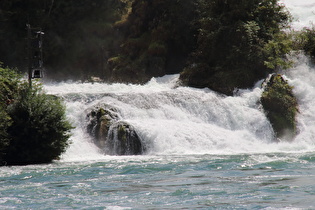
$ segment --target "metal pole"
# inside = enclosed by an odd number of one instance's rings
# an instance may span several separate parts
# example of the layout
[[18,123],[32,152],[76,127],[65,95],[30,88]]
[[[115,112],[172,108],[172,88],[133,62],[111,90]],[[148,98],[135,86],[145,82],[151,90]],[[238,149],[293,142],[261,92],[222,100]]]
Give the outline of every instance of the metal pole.
[[30,24],[25,25],[27,26],[27,46],[28,50],[27,48],[28,54],[28,78],[29,86],[31,89],[32,85],[32,63],[31,65],[32,59],[32,55],[31,42],[32,36],[31,32],[31,28]]

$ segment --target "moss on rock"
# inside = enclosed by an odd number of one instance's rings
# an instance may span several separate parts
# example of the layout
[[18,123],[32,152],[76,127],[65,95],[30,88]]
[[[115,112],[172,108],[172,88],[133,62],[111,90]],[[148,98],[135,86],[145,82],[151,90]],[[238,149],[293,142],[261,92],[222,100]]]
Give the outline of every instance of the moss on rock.
[[142,154],[145,150],[145,148],[142,144],[141,138],[138,135],[134,127],[126,122],[121,121],[119,116],[119,112],[116,108],[106,104],[95,107],[91,110],[89,110],[87,115],[88,121],[87,130],[90,135],[94,138],[94,142],[99,148],[105,150],[106,154],[115,155],[138,155]]
[[109,138],[107,144],[107,149],[109,154],[116,155],[141,155],[145,151],[145,147],[143,145],[141,141],[141,139],[136,132],[133,126],[125,122],[120,121],[112,126],[112,127],[109,134]]
[[104,105],[100,107],[96,107],[93,109],[88,111],[87,117],[88,119],[87,131],[93,138],[94,136],[94,142],[98,147],[103,148],[105,147],[105,143],[107,140],[107,136],[111,125],[119,119],[117,109],[108,105]]
[[298,110],[298,104],[297,100],[292,91],[293,87],[289,85],[287,81],[279,74],[274,74],[267,83],[264,91],[261,97],[261,102],[264,109],[267,115],[267,117],[270,121],[275,132],[277,138],[281,139],[285,139],[289,141],[293,140],[297,132],[296,123],[296,117]]

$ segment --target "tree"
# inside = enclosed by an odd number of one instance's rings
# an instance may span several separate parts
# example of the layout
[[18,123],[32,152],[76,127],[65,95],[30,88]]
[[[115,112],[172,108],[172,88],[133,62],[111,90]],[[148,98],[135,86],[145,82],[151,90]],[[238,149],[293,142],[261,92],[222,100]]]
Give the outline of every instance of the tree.
[[113,71],[112,76],[113,81],[141,83],[148,81],[151,77],[162,76],[166,74],[178,73],[182,70],[186,63],[187,58],[189,54],[194,48],[196,41],[194,35],[196,31],[196,27],[193,23],[196,17],[196,9],[197,5],[194,1],[186,0],[179,1],[157,0],[153,1],[147,0],[135,0],[132,5],[132,9],[129,15],[124,22],[120,22],[117,28],[124,34],[125,38],[121,46],[118,56],[114,57],[109,60],[112,66]]
[[303,28],[303,30],[295,33],[293,36],[295,47],[296,50],[302,50],[306,55],[310,57],[312,62],[315,63],[315,25],[313,24],[308,28]]
[[27,71],[27,52],[26,39],[27,35],[26,24],[30,24],[34,28],[40,28],[45,32],[43,49],[45,64],[48,76],[53,79],[86,79],[90,76],[95,76],[104,77],[108,76],[107,67],[107,59],[116,51],[119,40],[119,33],[112,27],[114,23],[120,19],[121,15],[125,13],[126,5],[129,0],[69,0],[65,1],[59,0],[0,0],[0,60],[4,61],[5,66],[16,67],[22,71]]
[[[201,0],[202,9],[201,14],[197,48],[193,53],[188,65],[180,77],[183,84],[198,87],[207,87],[229,95],[232,94],[235,88],[246,88],[252,86],[254,82],[262,78],[272,70],[265,62],[276,63],[274,59],[282,58],[290,49],[286,44],[290,44],[281,40],[282,44],[275,44],[271,46],[270,42],[275,41],[279,43],[276,37],[280,37],[284,38],[282,30],[287,26],[290,21],[290,16],[283,5],[278,4],[277,0],[243,0],[239,1],[231,0],[215,0],[209,1]],[[272,55],[272,50],[277,50],[278,54]]]

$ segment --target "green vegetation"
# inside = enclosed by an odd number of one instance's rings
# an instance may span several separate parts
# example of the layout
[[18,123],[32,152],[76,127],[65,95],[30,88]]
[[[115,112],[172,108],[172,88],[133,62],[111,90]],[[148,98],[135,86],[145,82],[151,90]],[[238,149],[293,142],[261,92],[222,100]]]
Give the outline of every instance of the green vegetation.
[[[44,59],[49,79],[62,79],[87,80],[93,77],[98,77],[104,81],[142,83],[146,82],[153,77],[169,74],[180,73],[180,80],[183,85],[202,88],[207,87],[220,93],[232,95],[235,89],[252,87],[255,82],[280,69],[289,67],[292,63],[285,58],[291,50],[302,50],[315,61],[315,26],[290,34],[286,31],[292,18],[285,7],[276,0],[116,0],[27,0],[0,0],[0,58],[6,66],[15,67],[23,71],[27,70],[26,54],[26,24],[43,29],[45,33],[44,40]],[[30,153],[21,152],[19,147],[22,136],[13,137],[14,134],[21,133],[33,144],[39,145],[40,136],[46,137],[52,151],[50,158],[44,155],[41,159],[46,161],[55,158],[65,149],[70,127],[63,117],[64,109],[59,99],[43,94],[40,88],[28,89],[15,72],[1,68],[1,84],[0,121],[0,155],[7,151],[14,152],[15,156],[28,162],[40,162],[31,158],[31,154],[38,155],[43,148],[39,147]],[[46,128],[40,123],[63,122]],[[5,158],[11,158],[11,163],[19,163],[7,152]],[[52,107],[61,112],[46,112]],[[43,133],[33,134],[39,128]],[[57,143],[53,141],[62,139]],[[55,132],[54,136],[49,132]]]
[[294,95],[292,91],[293,87],[289,85],[286,80],[284,80],[282,76],[278,74],[274,74],[270,79],[267,84],[265,90],[262,95],[261,100],[263,107],[266,112],[267,116],[271,123],[274,129],[277,138],[283,138],[290,141],[295,137],[296,133],[296,117],[298,110],[298,105],[297,100]]
[[87,117],[88,124],[87,127],[87,132],[94,138],[94,142],[100,149],[105,150],[106,154],[117,155],[140,155],[144,153],[146,149],[141,140],[134,127],[126,122],[121,121],[119,118],[118,110],[114,107],[107,104],[102,104],[104,105],[94,107],[93,109],[86,111],[88,112]]
[[112,125],[109,135],[109,138],[107,144],[107,152],[108,154],[119,155],[140,155],[144,153],[146,149],[144,145],[142,143],[141,139],[138,135],[133,126],[125,122],[120,121]]
[[311,25],[313,26],[309,28],[305,28],[301,31],[295,32],[293,34],[294,46],[295,50],[302,50],[306,55],[310,57],[313,63],[315,63],[315,25]]
[[24,82],[16,72],[7,68],[0,68],[0,95],[1,99],[0,110],[1,119],[0,128],[0,160],[10,165],[18,165],[38,163],[47,163],[58,158],[61,153],[65,151],[69,143],[70,131],[72,127],[65,118],[65,108],[59,98],[44,93],[39,85],[34,85],[31,89],[28,83]]
[[71,0],[67,1],[35,0],[26,1],[20,0],[1,0],[0,5],[0,40],[2,44],[0,48],[0,58],[7,66],[16,67],[25,71],[27,65],[25,60],[26,50],[26,23],[30,23],[34,27],[40,27],[45,31],[44,42],[44,57],[48,78],[73,79],[87,80],[92,77],[98,77],[105,81],[116,82],[144,83],[154,76],[162,76],[166,74],[181,73],[180,77],[182,84],[195,87],[208,87],[219,92],[231,95],[235,89],[251,87],[255,82],[280,68],[288,68],[291,63],[286,58],[286,54],[298,46],[310,56],[314,56],[314,29],[304,29],[295,40],[284,31],[289,25],[291,17],[285,7],[276,0],[224,0],[183,0],[179,1],[159,0]]
[[196,9],[197,4],[193,1],[187,0],[176,1],[162,0],[151,1],[145,0],[133,0],[132,9],[129,15],[125,20],[120,22],[115,26],[123,33],[124,37],[118,56],[110,59],[113,69],[112,80],[117,81],[142,83],[147,81],[152,77],[181,72],[185,65],[188,56],[195,46],[195,39],[194,35],[197,28],[192,24],[196,16]]
[[26,24],[28,23],[35,28],[40,28],[45,32],[44,39],[44,58],[48,76],[52,79],[63,79],[85,80],[92,76],[104,78],[109,77],[110,72],[106,62],[119,48],[121,34],[112,26],[116,21],[120,20],[121,16],[126,13],[128,2],[124,0],[69,0],[65,1],[59,0],[1,0],[0,3],[0,60],[4,61],[6,66],[15,67],[26,72],[27,65],[26,56],[26,42],[25,38],[27,37]]
[[16,72],[11,70],[7,68],[2,68],[0,62],[0,120],[0,161],[2,161],[2,158],[5,153],[5,150],[9,144],[9,142],[10,138],[8,133],[8,129],[12,124],[12,120],[10,116],[7,112],[7,106],[13,102],[15,93],[16,92],[18,91],[18,85],[20,82],[20,77]]
[[290,16],[283,5],[278,4],[278,0],[254,0],[250,1],[246,0],[237,1],[231,0],[224,1],[220,0],[213,0],[211,1],[203,1],[198,38],[198,46],[184,71],[181,75],[181,79],[183,84],[196,87],[208,87],[212,89],[229,95],[232,94],[235,88],[244,88],[251,87],[258,80],[263,78],[277,67],[282,66],[286,66],[286,62],[282,61],[290,50],[290,42],[282,30],[287,27],[290,20]]

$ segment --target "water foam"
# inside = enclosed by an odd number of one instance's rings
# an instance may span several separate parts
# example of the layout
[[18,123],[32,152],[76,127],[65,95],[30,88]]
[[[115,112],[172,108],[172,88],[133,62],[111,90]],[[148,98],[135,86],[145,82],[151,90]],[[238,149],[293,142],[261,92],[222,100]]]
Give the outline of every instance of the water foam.
[[175,88],[178,75],[172,75],[161,78],[154,78],[145,85],[108,84],[72,83],[46,84],[45,87],[49,93],[57,94],[65,98],[68,117],[76,128],[73,132],[72,141],[73,143],[62,158],[68,160],[88,160],[104,158],[104,154],[92,143],[92,139],[86,132],[86,114],[85,110],[101,103],[106,103],[118,108],[121,119],[133,125],[142,139],[144,144],[148,147],[148,155],[191,154],[225,154],[283,152],[300,152],[315,151],[314,141],[315,133],[315,93],[314,89],[315,79],[315,70],[308,65],[305,57],[300,56],[296,67],[284,72],[290,84],[294,86],[294,91],[299,100],[300,110],[298,117],[298,125],[299,133],[293,143],[282,142],[277,144],[273,142],[274,134],[270,124],[261,108],[259,101],[262,90],[259,84],[251,90],[239,90],[236,96],[230,97],[220,95],[208,89],[198,89],[186,87],[179,87]]
[[[89,83],[70,83],[46,84],[45,87],[49,93],[64,97],[67,108],[67,115],[75,127],[73,133],[71,146],[63,156],[63,160],[91,160],[105,158],[104,154],[92,143],[92,139],[86,132],[85,110],[101,103],[106,103],[118,108],[121,118],[134,126],[148,148],[148,154],[156,155],[163,154],[226,154],[249,153],[284,152],[311,152],[315,151],[314,141],[315,137],[315,93],[314,89],[315,79],[315,70],[309,66],[306,58],[300,55],[297,59],[296,67],[284,72],[289,83],[294,86],[294,93],[298,97],[300,112],[298,116],[298,125],[299,133],[293,143],[282,142],[278,143],[272,143],[273,131],[259,104],[259,100],[262,90],[259,84],[251,90],[240,90],[235,97],[227,97],[219,95],[208,89],[198,89],[183,87],[175,88],[178,75],[171,75],[160,78],[154,78],[145,85],[141,85]],[[289,9],[295,18],[292,26],[298,30],[309,25],[313,18],[315,0],[302,0],[298,2],[294,0],[281,0]]]
[[294,0],[280,0],[280,2],[285,4],[286,8],[288,8],[294,19],[293,20],[292,27],[296,30],[300,30],[304,28],[305,27],[310,27],[312,22],[313,24],[314,22],[315,4],[315,0],[298,0],[300,1]]

